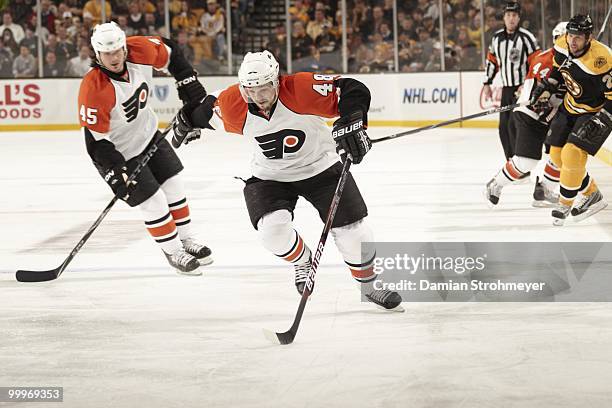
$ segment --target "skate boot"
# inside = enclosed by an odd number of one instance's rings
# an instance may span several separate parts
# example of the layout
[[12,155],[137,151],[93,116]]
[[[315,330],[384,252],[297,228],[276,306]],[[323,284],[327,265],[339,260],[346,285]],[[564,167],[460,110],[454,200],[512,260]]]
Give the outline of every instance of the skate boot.
[[559,199],[559,195],[553,191],[548,188],[545,183],[541,182],[539,177],[536,177],[536,181],[533,194],[533,199],[532,206],[538,208],[549,207],[553,207],[557,204]]
[[196,258],[201,266],[209,265],[214,262],[211,256],[212,252],[209,248],[201,244],[198,244],[195,240],[191,238],[186,238],[188,239],[181,240],[184,248],[186,252]]
[[562,226],[569,215],[571,210],[571,206],[559,202],[553,211],[552,210],[553,224],[555,226]]
[[609,204],[603,199],[603,195],[598,188],[596,191],[587,196],[583,196],[579,202],[572,208],[571,213],[573,217],[574,221],[579,222],[604,209]]
[[164,253],[170,265],[175,269],[178,274],[193,276],[197,276],[202,275],[202,272],[199,270],[200,264],[196,258],[190,254],[186,252],[182,247],[171,254]]
[[307,277],[310,271],[312,264],[310,257],[307,261],[300,264],[294,264],[295,274],[295,285],[297,290],[300,295],[302,295],[306,284]]
[[401,305],[402,299],[400,295],[396,292],[388,290],[372,290],[371,292],[365,295],[368,300],[376,305],[381,308],[388,310],[403,312],[404,310]]
[[486,185],[484,193],[486,200],[487,198],[487,203],[491,208],[498,204],[501,193],[503,187],[496,182],[494,177]]

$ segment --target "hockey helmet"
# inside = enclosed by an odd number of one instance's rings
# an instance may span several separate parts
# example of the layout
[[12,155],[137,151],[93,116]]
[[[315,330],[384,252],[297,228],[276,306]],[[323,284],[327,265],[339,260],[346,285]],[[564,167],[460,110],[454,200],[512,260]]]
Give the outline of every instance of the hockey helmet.
[[567,21],[564,21],[560,22],[553,28],[552,33],[553,40],[557,40],[555,39],[565,34],[567,30],[566,29],[568,23]]
[[586,15],[578,14],[572,17],[571,17],[567,24],[566,28],[568,33],[573,34],[585,34],[586,37],[591,34],[593,30],[593,23],[591,18],[588,14]]
[[279,65],[271,52],[265,50],[261,52],[249,52],[246,54],[238,72],[239,86],[242,96],[248,103],[257,102],[255,94],[268,97],[264,99],[273,99],[273,103],[278,95],[279,75]]
[[127,52],[126,41],[126,36],[122,29],[114,22],[99,24],[94,27],[91,39],[91,43],[97,58],[100,59],[100,52],[111,52],[116,50],[122,48]]

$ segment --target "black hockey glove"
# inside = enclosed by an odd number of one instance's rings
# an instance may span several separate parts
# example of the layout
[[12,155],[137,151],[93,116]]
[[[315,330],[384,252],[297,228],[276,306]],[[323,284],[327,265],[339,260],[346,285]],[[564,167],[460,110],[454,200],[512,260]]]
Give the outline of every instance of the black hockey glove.
[[531,92],[529,105],[531,109],[537,112],[535,108],[537,106],[540,99],[544,100],[546,104],[547,104],[551,94],[557,93],[558,83],[555,79],[550,78],[548,79],[543,79],[540,81],[538,81],[536,85]]
[[173,133],[172,144],[174,148],[178,148],[182,144],[188,144],[189,142],[200,138],[201,134],[200,128],[210,129],[214,129],[209,122],[213,114],[213,109],[216,98],[211,95],[207,95],[203,102],[199,104],[191,103],[187,104],[180,109],[173,122]]
[[601,146],[612,130],[612,114],[605,109],[602,109],[593,116],[593,117],[581,126],[577,131],[573,132],[572,136],[590,145]]
[[179,97],[184,104],[201,102],[207,94],[205,89],[198,79],[197,74],[192,68],[181,72],[176,75],[176,85]]
[[356,111],[349,115],[340,118],[334,122],[333,126],[332,135],[337,145],[337,151],[341,156],[343,161],[347,153],[351,155],[353,164],[359,164],[367,153],[371,148],[372,144],[363,126],[362,112]]
[[136,182],[132,181],[129,185],[126,183],[128,178],[126,165],[127,164],[123,163],[108,170],[105,175],[104,179],[110,186],[115,195],[119,198],[123,200],[127,200],[131,191],[132,191],[135,186]]

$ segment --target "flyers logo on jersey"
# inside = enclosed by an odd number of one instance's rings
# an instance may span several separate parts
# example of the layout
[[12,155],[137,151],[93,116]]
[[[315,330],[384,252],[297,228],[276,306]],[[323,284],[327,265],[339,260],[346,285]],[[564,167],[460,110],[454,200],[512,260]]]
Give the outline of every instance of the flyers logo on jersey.
[[290,129],[286,129],[274,133],[255,137],[265,157],[269,159],[282,159],[285,154],[290,154],[298,152],[305,142],[306,136],[304,132],[300,130]]
[[139,110],[144,109],[146,105],[149,93],[149,89],[146,83],[143,82],[142,84],[127,101],[123,102],[122,105],[127,118],[128,123],[132,121],[137,118]]

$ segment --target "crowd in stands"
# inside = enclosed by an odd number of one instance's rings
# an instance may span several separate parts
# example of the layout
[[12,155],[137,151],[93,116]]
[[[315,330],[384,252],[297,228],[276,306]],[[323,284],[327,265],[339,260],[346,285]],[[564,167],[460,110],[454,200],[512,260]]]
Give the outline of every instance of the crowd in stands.
[[[220,69],[227,66],[226,18],[223,0],[169,0],[170,33],[165,32],[165,0],[107,0],[103,11],[101,0],[41,0],[41,30],[37,30],[36,0],[0,0],[1,23],[0,28],[0,78],[26,78],[39,76],[38,58],[42,58],[44,77],[81,77],[91,65],[89,39],[93,25],[103,21],[115,20],[128,35],[170,35],[176,40],[187,57],[200,72],[224,72]],[[397,33],[394,29],[393,0],[347,0],[346,38],[347,42],[348,71],[357,73],[441,71],[443,54],[445,70],[482,70],[482,39],[487,44],[493,32],[502,27],[500,0],[487,0],[484,12],[484,25],[481,20],[480,0],[444,0],[440,9],[440,0],[413,0],[397,1]],[[342,72],[342,9],[340,0],[292,0],[289,12],[291,20],[291,57],[294,71]],[[266,47],[273,52],[285,69],[287,32],[285,24],[279,24],[267,40]],[[236,30],[244,26],[246,17],[261,0],[231,0],[231,23]],[[523,25],[538,35],[535,0],[523,0]],[[440,34],[440,12],[443,16],[443,41]],[[38,49],[39,35],[43,45],[40,55]],[[395,54],[395,38],[397,34],[397,68]]]
[[[116,21],[128,35],[168,35],[165,24],[165,0],[107,0],[103,11],[101,0],[41,0],[41,28],[37,31],[37,19],[36,0],[0,0],[0,13],[2,17],[0,28],[0,78],[30,78],[39,76],[38,57],[43,59],[43,77],[82,77],[90,67],[92,55],[89,44],[92,28],[102,21]],[[226,58],[225,27],[225,11],[216,0],[195,0],[189,1],[169,0],[169,10],[171,34],[194,65],[203,66],[203,72],[208,72],[221,65]],[[237,14],[242,3],[249,0],[234,0]],[[38,51],[39,35],[42,41],[42,54]]]

